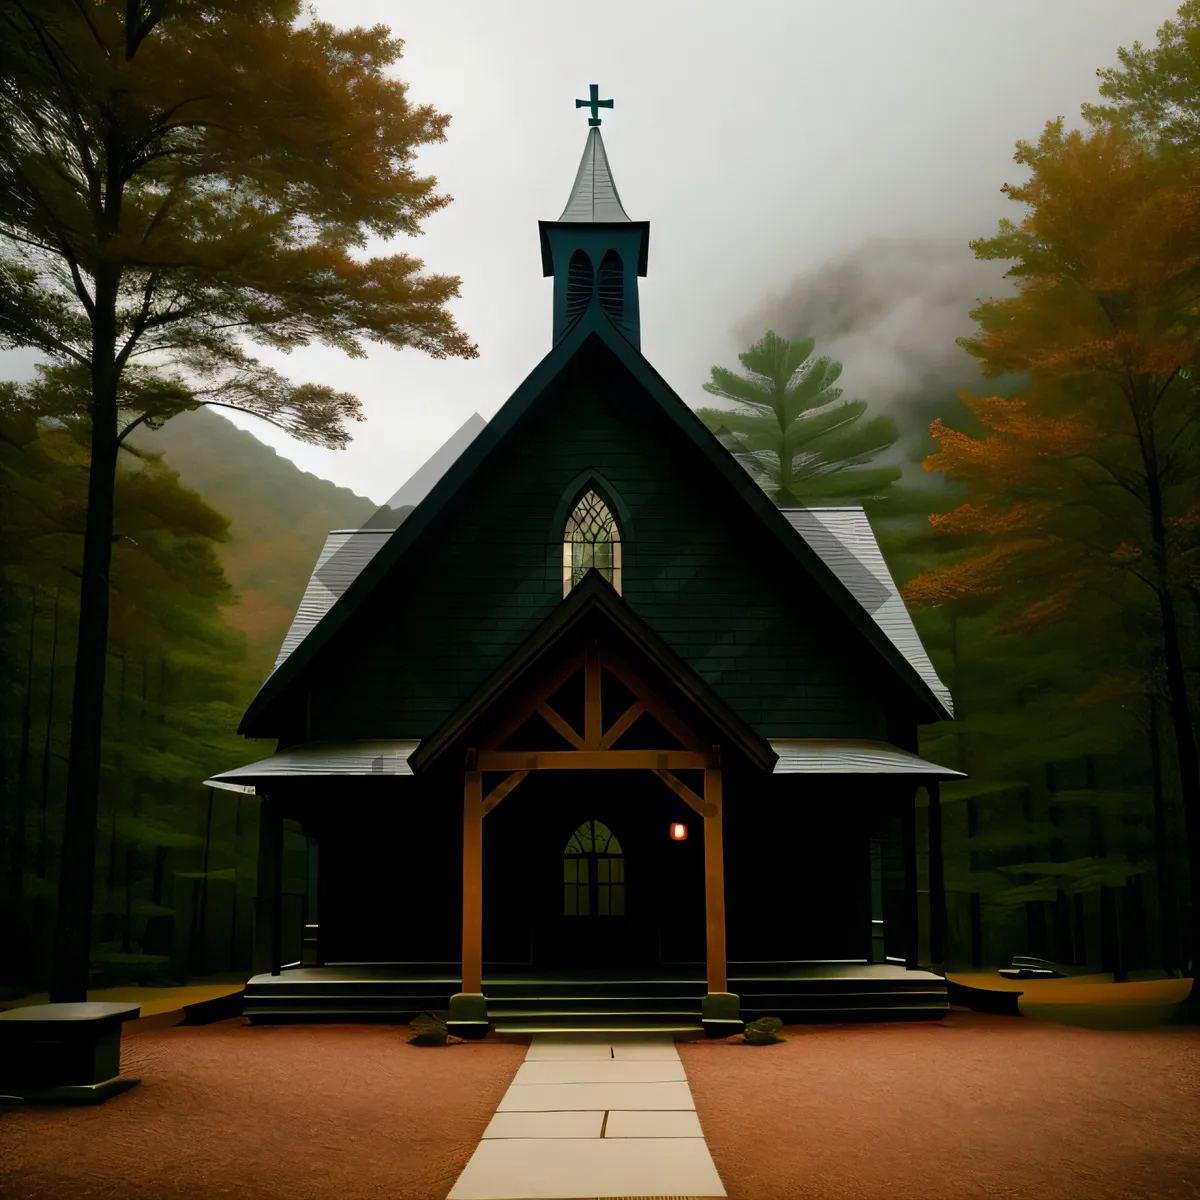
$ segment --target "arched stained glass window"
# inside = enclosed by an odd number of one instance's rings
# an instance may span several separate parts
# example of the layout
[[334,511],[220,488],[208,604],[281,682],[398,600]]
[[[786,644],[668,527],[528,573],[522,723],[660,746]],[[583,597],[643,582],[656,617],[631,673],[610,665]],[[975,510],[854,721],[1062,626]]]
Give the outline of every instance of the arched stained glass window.
[[563,592],[564,596],[579,582],[590,568],[597,568],[619,593],[621,589],[621,546],[619,528],[608,506],[594,490],[589,490],[580,500],[568,518],[564,532],[563,555]]
[[569,840],[564,852],[564,916],[623,916],[625,912],[624,858],[619,841],[606,826],[590,819],[578,828]]

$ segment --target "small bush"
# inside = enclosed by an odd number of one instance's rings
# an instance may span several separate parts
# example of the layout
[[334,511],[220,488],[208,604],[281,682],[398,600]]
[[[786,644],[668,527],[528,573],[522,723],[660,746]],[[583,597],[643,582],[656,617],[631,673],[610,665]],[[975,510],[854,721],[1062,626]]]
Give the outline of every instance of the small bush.
[[774,1017],[763,1017],[746,1025],[743,1037],[744,1043],[752,1045],[763,1045],[781,1042],[787,1040],[778,1033],[782,1028],[783,1024],[781,1019]]
[[414,1035],[408,1039],[409,1044],[420,1046],[445,1045],[449,1036],[446,1021],[448,1014],[424,1012],[414,1017],[409,1026],[414,1030]]

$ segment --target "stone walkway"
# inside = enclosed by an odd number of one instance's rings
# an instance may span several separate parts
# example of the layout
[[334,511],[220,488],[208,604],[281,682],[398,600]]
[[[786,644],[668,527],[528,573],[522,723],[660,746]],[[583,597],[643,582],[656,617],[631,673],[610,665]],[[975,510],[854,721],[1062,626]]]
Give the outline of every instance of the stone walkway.
[[537,1034],[479,1145],[451,1191],[447,1200],[586,1200],[603,1197],[725,1198],[726,1194],[705,1143],[681,1060],[670,1035],[610,1034]]

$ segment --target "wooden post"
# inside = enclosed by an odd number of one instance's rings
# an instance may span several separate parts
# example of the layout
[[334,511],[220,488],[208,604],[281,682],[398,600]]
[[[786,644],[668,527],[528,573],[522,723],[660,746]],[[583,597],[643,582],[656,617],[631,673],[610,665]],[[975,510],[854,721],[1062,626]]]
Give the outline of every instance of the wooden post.
[[906,969],[916,969],[919,965],[919,902],[918,891],[915,818],[915,808],[916,796],[915,789],[905,800],[901,819],[904,873],[904,955]]
[[473,749],[468,754],[464,773],[462,915],[462,993],[482,994],[482,840],[483,818],[482,773],[477,767],[477,755]]
[[264,795],[260,801],[257,876],[254,917],[255,942],[254,969],[256,974],[280,975],[282,952],[282,818],[278,808]]
[[727,993],[728,987],[725,916],[725,895],[722,818],[722,770],[717,759],[716,764],[704,771],[704,839],[707,971],[709,993]]
[[946,963],[946,921],[947,917],[939,781],[935,779],[928,782],[926,788],[929,801],[928,814],[929,882],[930,921],[929,926],[930,946],[931,963],[941,966]]
[[869,839],[870,894],[870,963],[886,963],[886,951],[883,894],[883,841],[880,835],[872,833]]

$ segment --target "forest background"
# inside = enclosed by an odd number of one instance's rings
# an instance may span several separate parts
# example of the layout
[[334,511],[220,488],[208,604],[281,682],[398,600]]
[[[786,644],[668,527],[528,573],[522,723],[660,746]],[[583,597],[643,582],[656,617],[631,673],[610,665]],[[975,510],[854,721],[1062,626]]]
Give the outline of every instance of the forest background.
[[[1190,2],[1141,59],[1127,57],[1101,88],[1111,105],[1084,111],[1090,132],[1073,136],[1051,126],[1038,144],[1017,152],[1043,190],[1014,191],[1014,225],[975,247],[980,257],[1011,257],[1026,270],[991,308],[976,301],[968,272],[938,280],[939,303],[975,309],[977,365],[938,366],[887,407],[896,428],[866,460],[890,465],[861,496],[885,551],[938,671],[954,693],[958,721],[925,730],[922,752],[971,776],[943,790],[948,913],[947,966],[1002,965],[1021,952],[1115,971],[1190,969],[1188,854],[1179,745],[1163,658],[1161,592],[1170,595],[1192,729],[1200,696],[1200,571],[1195,329],[1200,70],[1193,55],[1200,7]],[[363,524],[375,504],[306,473],[221,417],[201,408],[130,440],[119,471],[92,986],[244,974],[249,969],[257,828],[255,798],[204,789],[200,781],[257,751],[232,731],[273,661],[327,531]],[[11,386],[0,391],[0,674],[7,699],[0,714],[0,786],[3,802],[0,921],[16,950],[0,959],[0,985],[12,994],[47,986],[54,923],[78,584],[79,516],[86,497],[86,435],[76,423],[40,417]],[[739,323],[748,344],[770,327],[785,339],[814,339],[819,354],[845,329],[843,297],[929,280],[948,259],[946,247],[897,241],[807,278]],[[1054,252],[1088,265],[1092,296],[1121,296],[1129,323],[1107,338],[1091,331],[1076,301],[1040,284],[1063,274]],[[1137,490],[1147,427],[1161,440],[1167,528],[1160,548]],[[1133,352],[1163,386],[1144,422],[1111,389]],[[306,885],[303,840],[290,830],[284,888],[297,957]],[[1059,219],[1021,242],[1018,230],[1028,211]],[[1116,509],[1095,470],[1125,481]],[[1144,86],[1157,70],[1177,90],[1167,96]],[[827,489],[795,495],[797,502],[837,503]],[[1149,562],[1169,564],[1168,577],[1146,579]],[[1098,187],[1116,172],[1124,191]]]

